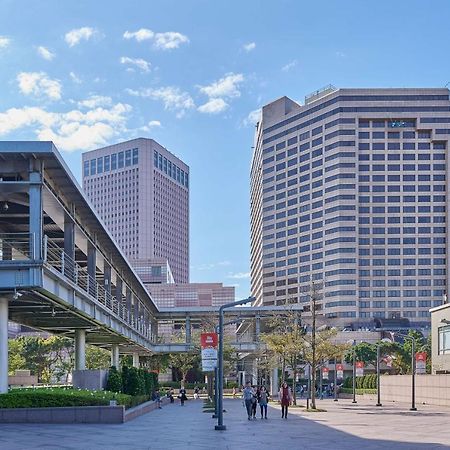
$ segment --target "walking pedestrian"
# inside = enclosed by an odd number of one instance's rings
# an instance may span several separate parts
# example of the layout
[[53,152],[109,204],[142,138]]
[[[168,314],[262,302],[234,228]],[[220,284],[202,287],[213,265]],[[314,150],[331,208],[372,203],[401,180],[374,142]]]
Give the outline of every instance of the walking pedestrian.
[[260,411],[262,420],[264,418],[267,419],[267,412],[268,406],[269,394],[264,386],[262,386],[260,390],[259,399]]
[[291,391],[286,382],[283,382],[279,392],[279,399],[281,404],[282,414],[282,418],[287,419],[288,409],[288,408],[291,403],[292,399],[292,395]]
[[159,389],[155,389],[157,390],[154,392],[152,397],[153,401],[155,401],[158,407],[158,409],[162,409],[161,406],[161,400],[160,393]]
[[243,391],[243,398],[247,412],[248,420],[251,420],[252,416],[252,409],[254,394],[253,387],[252,389],[251,385],[250,382],[246,383],[246,386]]
[[236,387],[233,387],[232,393],[233,397],[234,400],[236,397]]
[[194,390],[194,399],[198,399],[199,397],[199,388],[197,385]]
[[259,391],[259,387],[253,386],[252,387],[253,391],[252,406],[252,416],[255,421],[256,419],[256,413],[258,401]]
[[185,401],[187,400],[186,389],[182,386],[179,392],[179,397],[181,402],[181,406],[184,406]]

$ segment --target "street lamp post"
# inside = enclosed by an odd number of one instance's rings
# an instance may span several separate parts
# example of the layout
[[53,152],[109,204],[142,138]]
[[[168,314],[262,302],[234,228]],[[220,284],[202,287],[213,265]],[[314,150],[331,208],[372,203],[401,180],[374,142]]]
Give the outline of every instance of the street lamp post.
[[380,383],[380,345],[378,342],[377,347],[377,359],[376,363],[377,383],[377,402],[376,406],[382,406],[381,402]]
[[334,361],[334,401],[336,402],[338,401],[337,394],[337,359],[335,356]]
[[352,390],[353,398],[352,403],[357,403],[356,398],[356,351],[357,350],[353,349],[353,364],[352,383]]
[[417,409],[415,405],[415,370],[416,372],[415,363],[415,338],[411,337],[412,342],[411,353],[411,359],[412,379],[412,404],[410,410],[412,411],[416,411]]
[[219,308],[219,338],[218,361],[218,379],[215,381],[218,385],[218,401],[217,405],[218,409],[218,423],[215,427],[215,430],[221,431],[226,430],[226,426],[223,423],[223,348],[224,310],[227,309],[244,304],[253,302],[256,299],[253,297],[247,297],[249,298],[234,302],[223,305]]

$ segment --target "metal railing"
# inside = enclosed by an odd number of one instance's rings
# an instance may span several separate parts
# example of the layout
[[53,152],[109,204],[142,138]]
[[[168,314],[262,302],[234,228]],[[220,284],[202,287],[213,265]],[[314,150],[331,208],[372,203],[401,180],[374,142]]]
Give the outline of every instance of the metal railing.
[[0,233],[0,261],[20,261],[33,259],[33,243],[34,235],[31,233]]
[[[152,339],[151,326],[149,321],[138,315],[127,307],[125,298],[118,299],[107,290],[103,284],[99,282],[89,274],[86,268],[81,266],[64,252],[64,249],[54,242],[52,242],[46,235],[44,238],[44,262],[58,271],[81,289],[92,297],[98,302],[103,305],[115,315],[130,326],[136,331],[148,339]],[[139,299],[139,308],[141,311],[145,310],[149,318],[151,315],[147,307]]]

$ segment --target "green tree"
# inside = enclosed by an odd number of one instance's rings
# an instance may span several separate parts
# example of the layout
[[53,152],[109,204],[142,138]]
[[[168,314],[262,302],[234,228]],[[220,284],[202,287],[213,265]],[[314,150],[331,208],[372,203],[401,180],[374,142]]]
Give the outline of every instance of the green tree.
[[27,369],[26,361],[23,355],[23,347],[21,339],[9,339],[8,346],[8,364],[9,374],[13,375],[16,370]]
[[181,373],[181,380],[183,384],[186,382],[186,378],[189,371],[198,365],[200,359],[198,351],[197,353],[176,353],[170,354],[170,368],[177,370]]
[[110,367],[111,356],[109,351],[105,349],[96,346],[90,345],[86,345],[86,369],[92,370],[97,369],[106,369]]
[[376,364],[377,348],[377,344],[372,344],[365,342],[361,342],[350,348],[349,348],[345,354],[345,361],[350,364],[352,364],[353,358],[353,353],[355,353],[357,361],[361,361],[365,363],[365,365],[370,365],[368,364],[374,365]]

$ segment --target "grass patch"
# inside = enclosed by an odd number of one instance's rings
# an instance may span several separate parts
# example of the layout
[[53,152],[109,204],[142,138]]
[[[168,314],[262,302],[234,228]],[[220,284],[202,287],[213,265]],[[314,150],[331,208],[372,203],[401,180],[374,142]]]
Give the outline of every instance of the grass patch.
[[[374,389],[356,389],[356,394],[360,395],[367,394],[376,394],[378,390]],[[353,389],[351,388],[341,388],[340,392],[348,394],[352,394],[353,393]]]
[[318,408],[312,409],[314,408],[308,408],[304,410],[307,412],[313,412],[311,413],[320,412],[327,412],[327,410]]
[[138,405],[148,400],[148,396],[144,395],[134,396],[106,391],[97,391],[81,390],[65,387],[67,388],[42,388],[16,389],[4,394],[0,394],[0,408],[28,408],[51,407],[99,406],[108,406],[111,400],[116,400],[118,405],[123,405],[127,409]]

